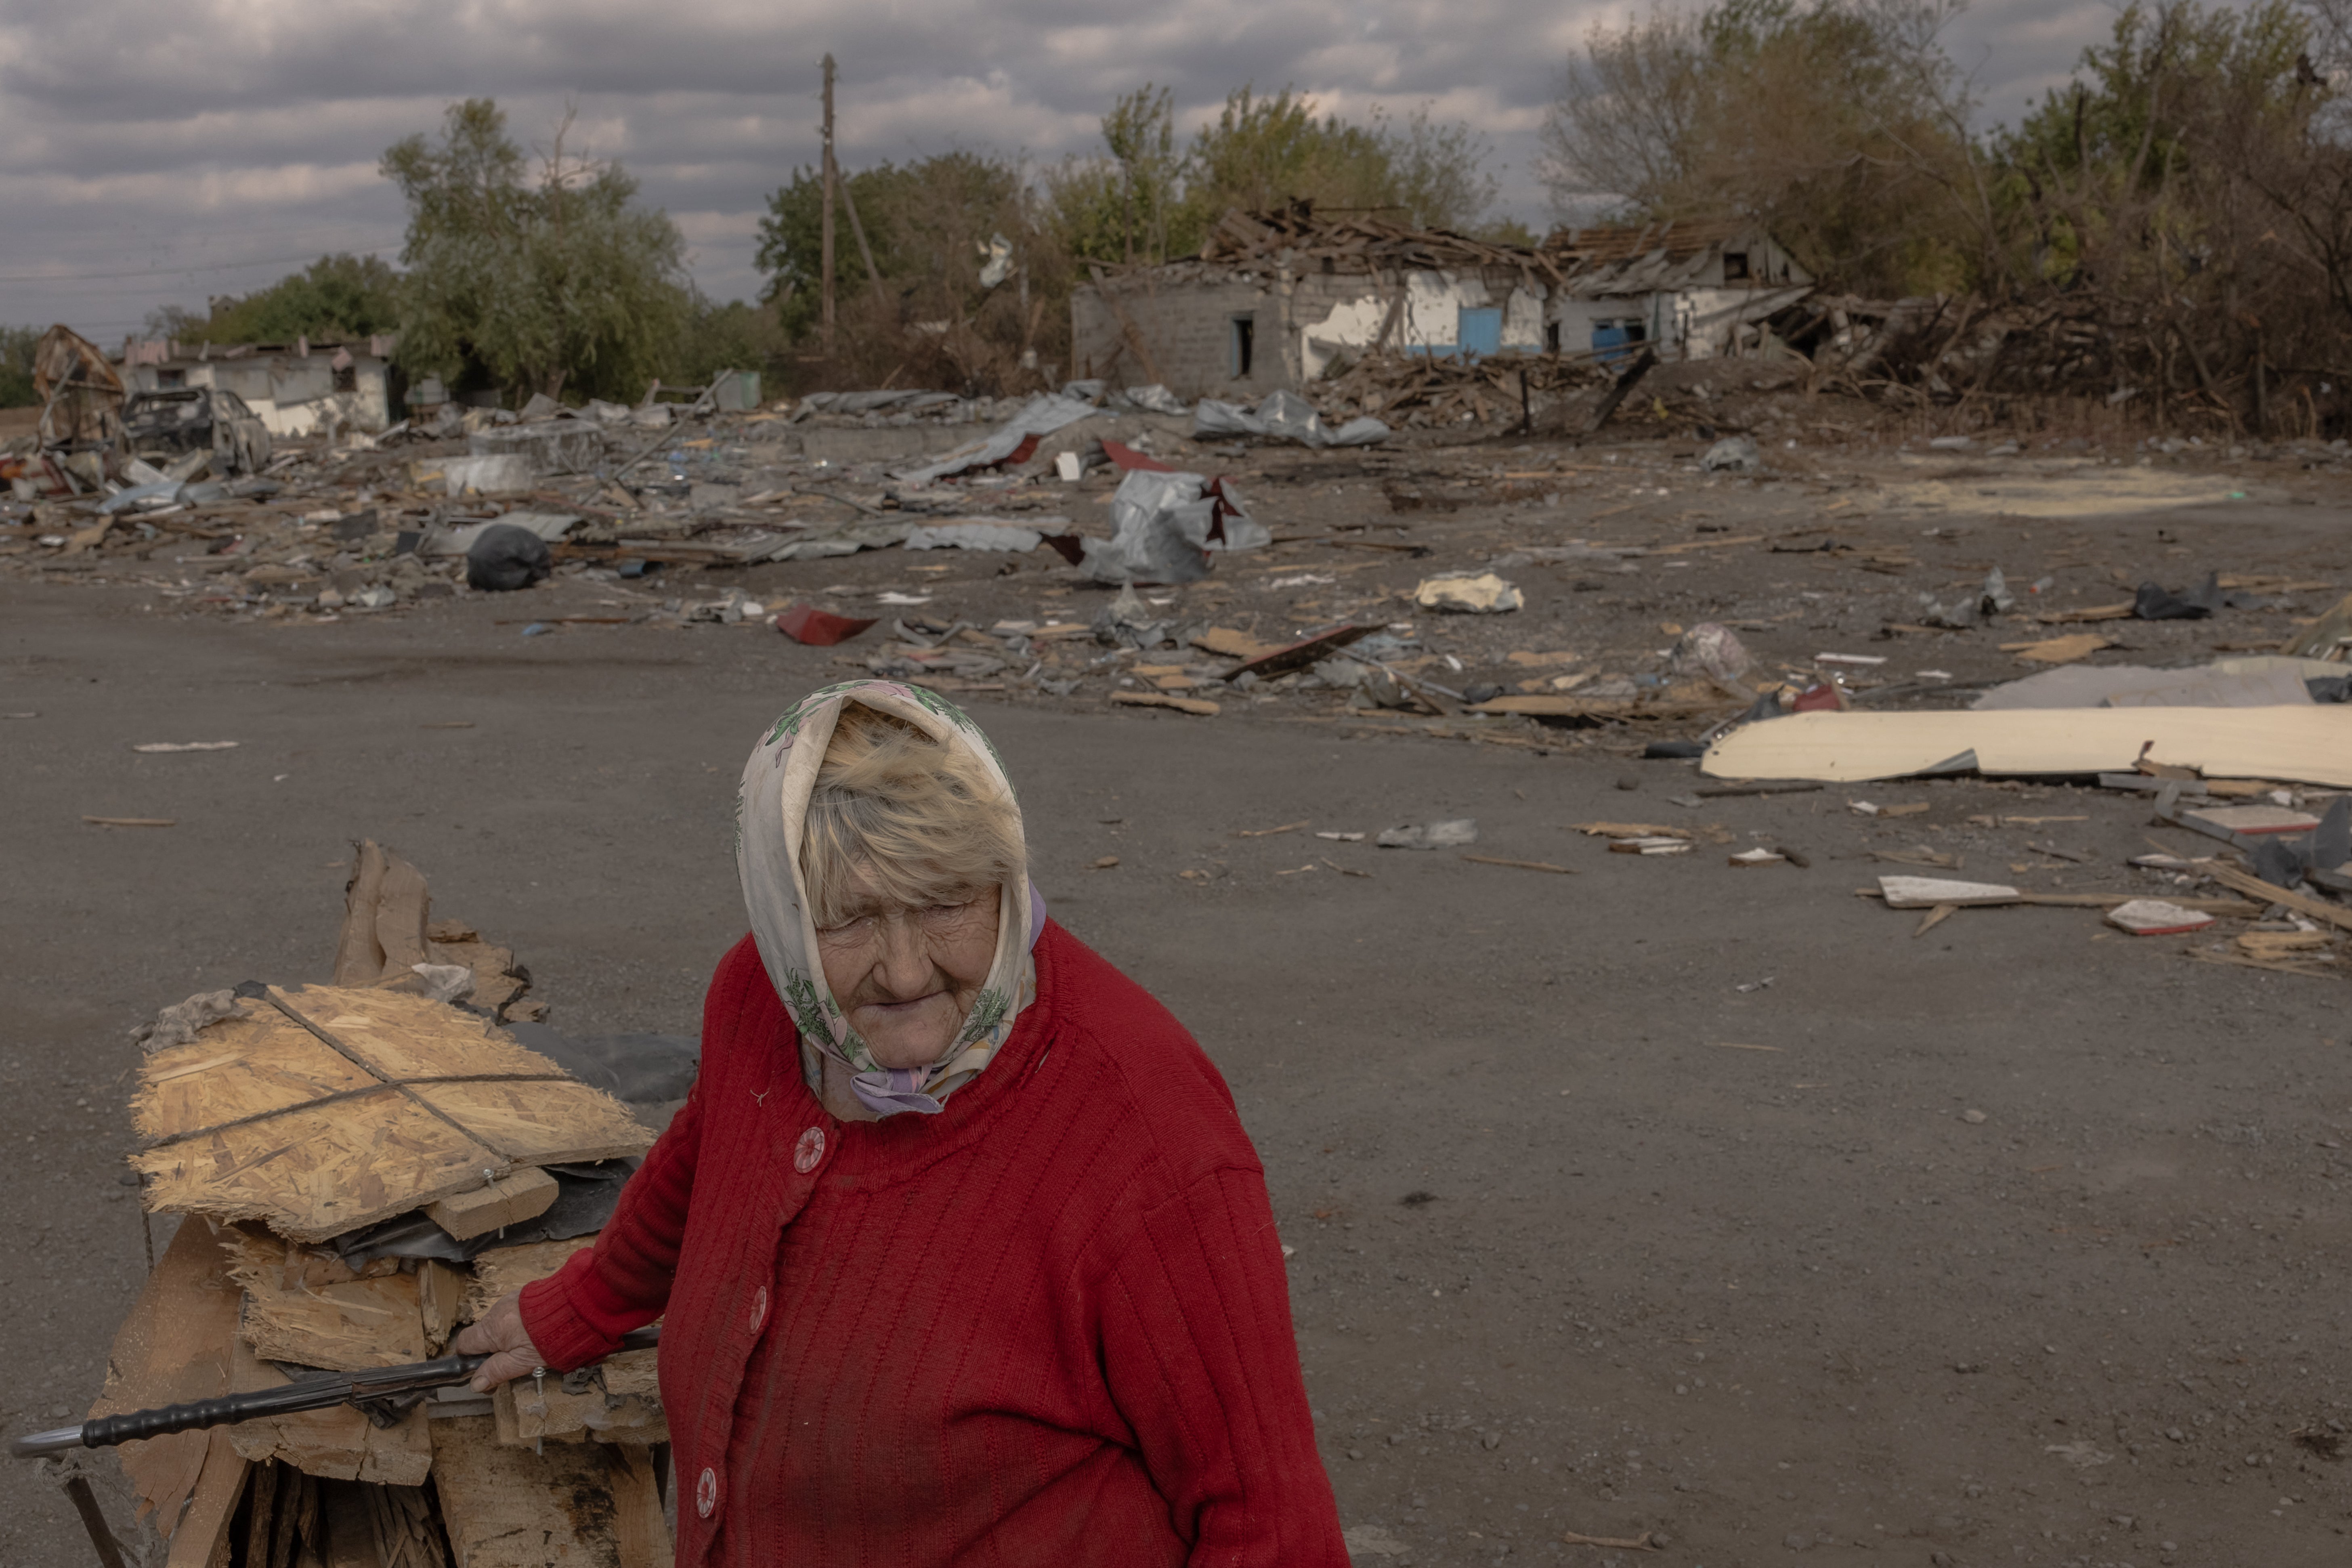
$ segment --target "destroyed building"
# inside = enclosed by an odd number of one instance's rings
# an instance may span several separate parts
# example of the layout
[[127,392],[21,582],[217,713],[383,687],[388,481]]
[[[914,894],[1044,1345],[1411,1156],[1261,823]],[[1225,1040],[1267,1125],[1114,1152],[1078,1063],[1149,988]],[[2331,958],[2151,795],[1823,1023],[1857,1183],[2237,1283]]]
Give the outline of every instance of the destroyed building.
[[1604,354],[1629,343],[1646,342],[1664,360],[1755,355],[1774,351],[1766,321],[1812,291],[1811,274],[1768,234],[1749,224],[1734,223],[1599,226],[1555,231],[1540,247],[1566,277],[1547,310],[1547,347],[1570,352],[1587,350]]
[[1122,384],[1161,384],[1181,396],[1252,397],[1311,383],[1339,365],[1383,352],[1445,357],[1549,353],[1606,357],[1630,343],[1648,343],[1665,360],[1770,352],[1765,320],[1811,291],[1811,275],[1770,237],[1751,226],[1670,224],[1559,230],[1537,247],[1491,243],[1444,231],[1415,229],[1363,215],[1319,216],[1305,202],[1275,213],[1228,212],[1194,258],[1127,269],[1100,265],[1072,297],[1073,362],[1079,374]]
[[392,359],[397,336],[381,334],[342,342],[240,344],[188,344],[171,340],[127,339],[118,363],[122,381],[131,392],[210,387],[236,394],[275,437],[304,437],[341,428],[380,433],[393,424],[395,401]]

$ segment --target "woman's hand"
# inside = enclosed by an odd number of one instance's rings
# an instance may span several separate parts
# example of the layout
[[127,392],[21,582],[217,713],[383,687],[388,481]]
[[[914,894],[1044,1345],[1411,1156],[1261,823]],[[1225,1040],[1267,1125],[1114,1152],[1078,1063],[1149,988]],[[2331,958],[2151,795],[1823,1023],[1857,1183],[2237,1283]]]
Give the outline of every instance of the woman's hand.
[[545,1364],[525,1329],[520,1309],[519,1293],[511,1293],[499,1300],[481,1320],[458,1332],[452,1348],[464,1354],[488,1353],[490,1357],[471,1375],[470,1385],[476,1392],[486,1393],[507,1382],[532,1373]]

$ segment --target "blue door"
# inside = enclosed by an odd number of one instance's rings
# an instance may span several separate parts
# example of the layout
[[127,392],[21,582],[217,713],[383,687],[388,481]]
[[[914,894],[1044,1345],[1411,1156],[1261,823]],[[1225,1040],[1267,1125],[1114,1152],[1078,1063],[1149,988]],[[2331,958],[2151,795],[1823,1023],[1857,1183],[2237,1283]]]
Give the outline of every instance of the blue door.
[[1462,309],[1458,313],[1457,340],[1459,351],[1465,354],[1493,355],[1499,353],[1501,345],[1502,310],[1498,308]]
[[1603,364],[1612,364],[1624,356],[1623,350],[1632,340],[1632,334],[1625,323],[1609,321],[1597,321],[1592,328],[1591,346]]

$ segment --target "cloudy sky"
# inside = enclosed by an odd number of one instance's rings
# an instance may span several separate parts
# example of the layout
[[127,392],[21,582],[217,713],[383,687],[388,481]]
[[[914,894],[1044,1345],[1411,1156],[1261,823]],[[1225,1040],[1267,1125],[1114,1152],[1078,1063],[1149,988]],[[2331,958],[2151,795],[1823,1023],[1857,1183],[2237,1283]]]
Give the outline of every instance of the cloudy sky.
[[[829,48],[840,60],[841,154],[847,164],[968,147],[1021,152],[1041,161],[1096,148],[1096,119],[1116,94],[1150,80],[1174,88],[1182,126],[1197,123],[1237,84],[1298,85],[1331,110],[1356,115],[1375,105],[1466,121],[1494,141],[1506,208],[1536,224],[1548,215],[1532,167],[1542,110],[1591,23],[1626,15],[1626,5],[1569,0],[1001,0],[982,7],[944,0],[14,0],[0,16],[0,322],[66,321],[100,342],[118,342],[160,303],[202,309],[208,296],[260,287],[327,250],[398,254],[404,211],[376,171],[381,150],[407,132],[433,128],[452,99],[495,96],[520,140],[542,142],[570,102],[578,110],[572,146],[623,160],[685,231],[697,279],[718,299],[756,295],[753,234],[764,195],[817,151],[819,57]],[[1988,118],[2005,119],[2057,79],[2113,16],[2103,0],[1979,0],[1947,34],[1956,58],[1975,74]]]

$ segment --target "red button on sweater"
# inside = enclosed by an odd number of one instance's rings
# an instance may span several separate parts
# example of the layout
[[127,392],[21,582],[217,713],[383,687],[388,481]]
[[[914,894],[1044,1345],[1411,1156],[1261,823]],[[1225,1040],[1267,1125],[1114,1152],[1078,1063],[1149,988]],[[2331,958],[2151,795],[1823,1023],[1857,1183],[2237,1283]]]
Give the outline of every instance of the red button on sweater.
[[1260,1166],[1221,1078],[1181,1026],[1146,993],[1050,921],[1035,950],[1040,992],[992,1065],[935,1115],[841,1123],[803,1085],[794,1034],[748,937],[722,960],[706,1001],[703,1070],[690,1100],[631,1181],[599,1242],[522,1297],[525,1325],[551,1366],[569,1368],[607,1352],[625,1331],[662,1315],[661,1391],[692,1506],[679,1510],[678,1563],[760,1564],[1251,1565],[1347,1568],[1333,1498],[1316,1449],[1288,1311],[1286,1274]]

